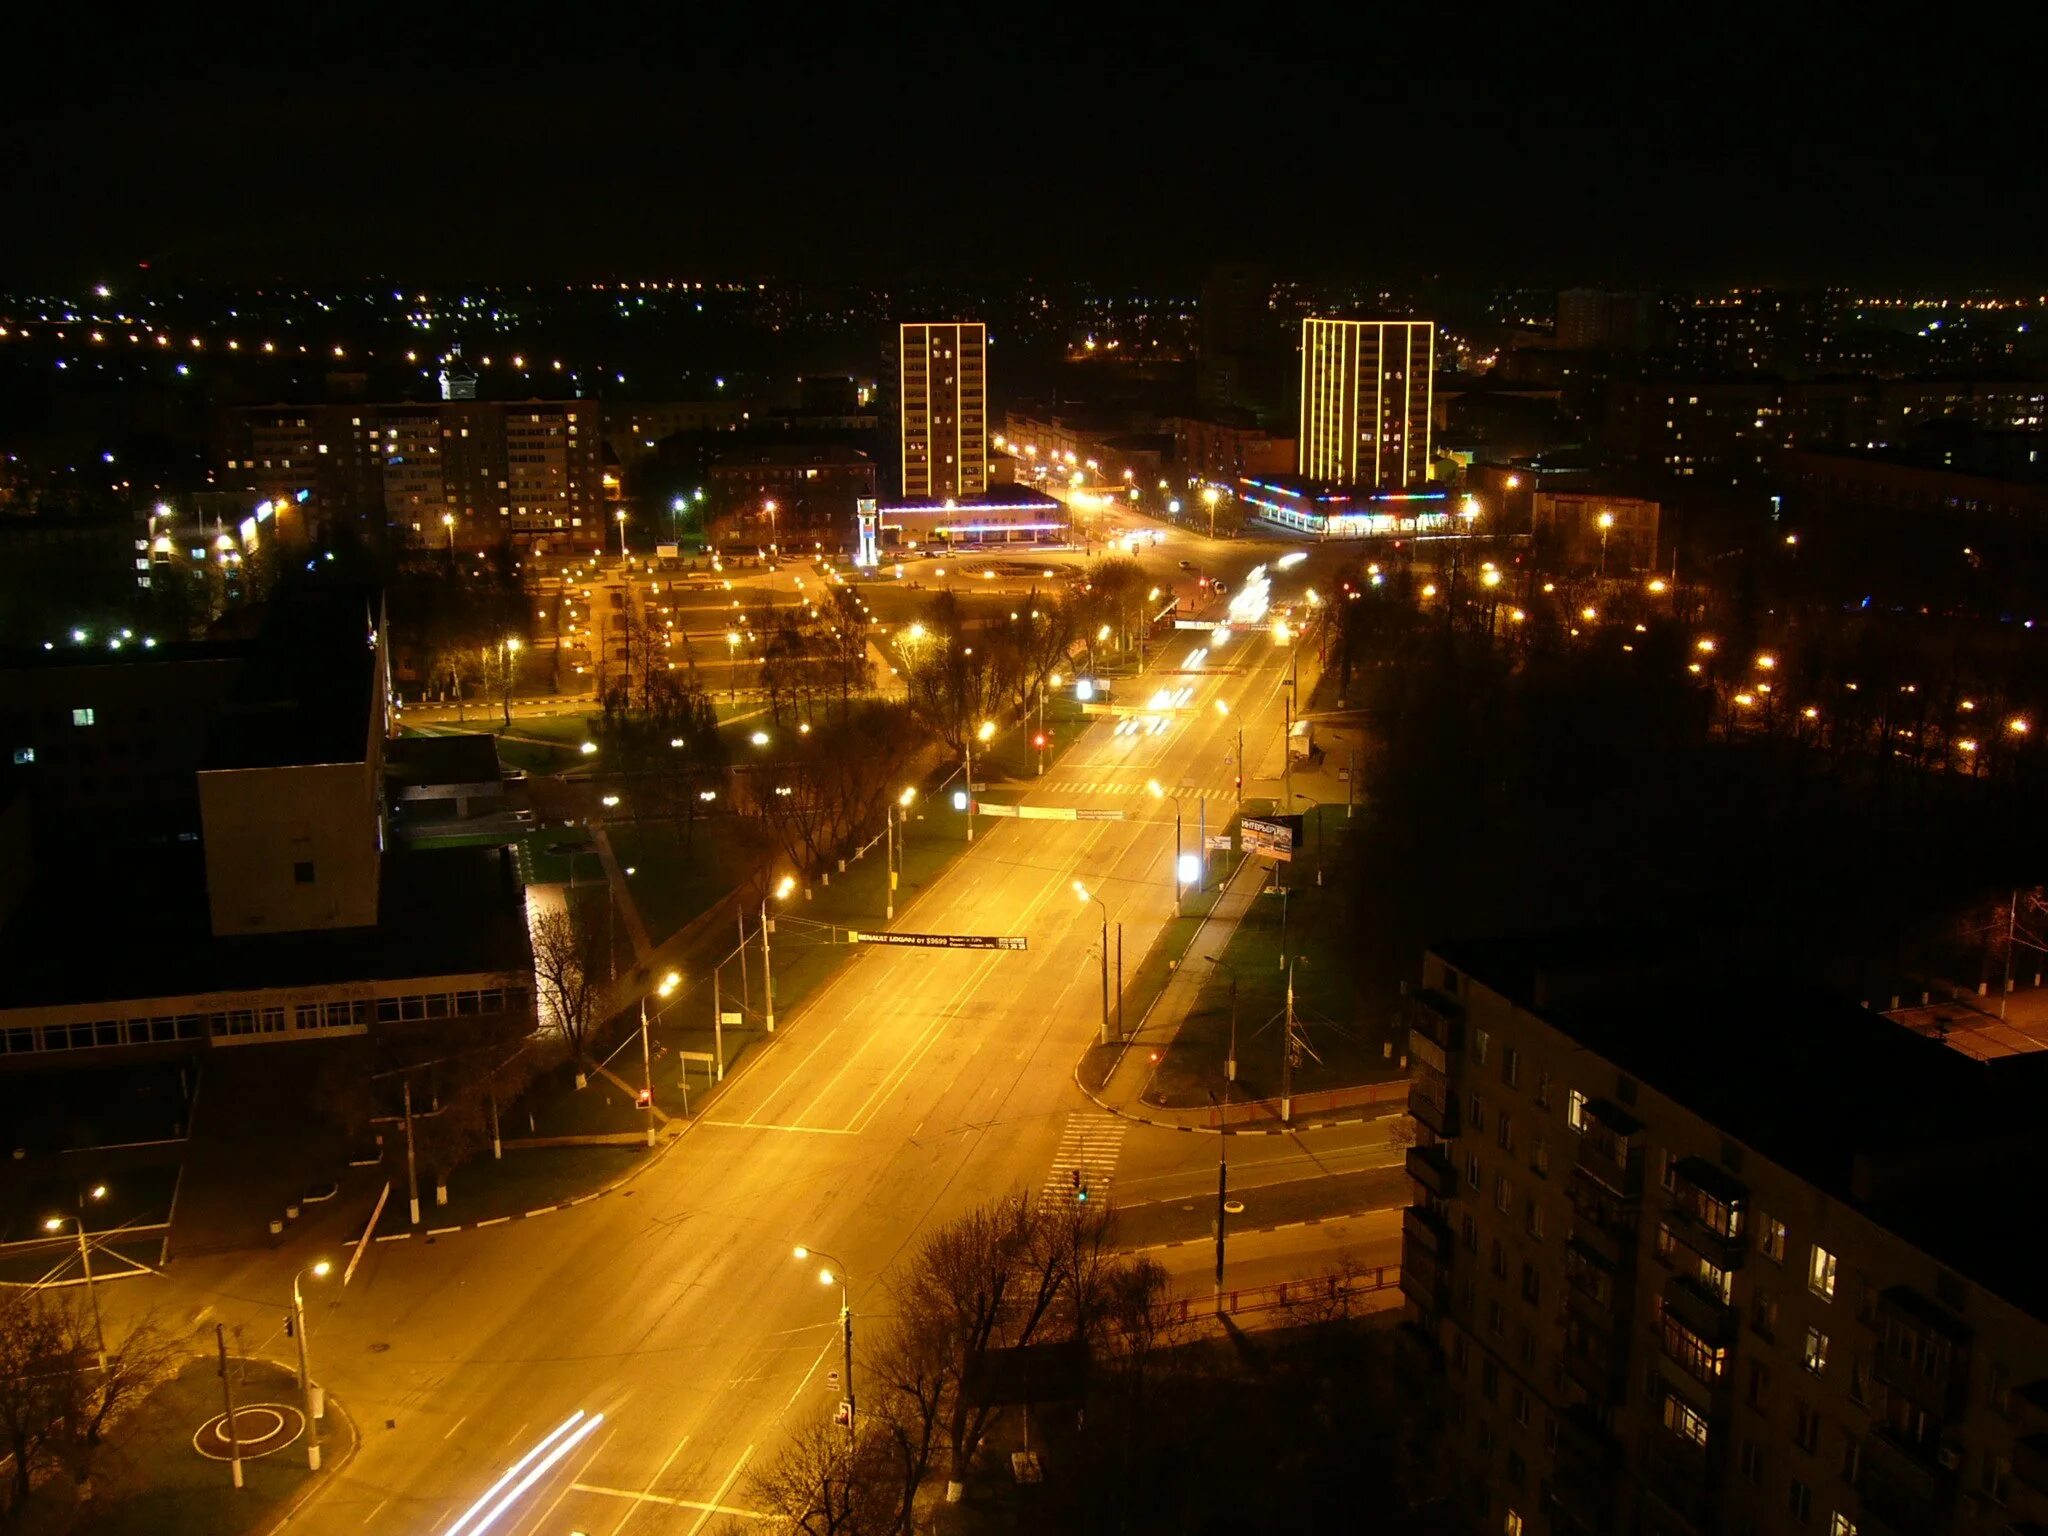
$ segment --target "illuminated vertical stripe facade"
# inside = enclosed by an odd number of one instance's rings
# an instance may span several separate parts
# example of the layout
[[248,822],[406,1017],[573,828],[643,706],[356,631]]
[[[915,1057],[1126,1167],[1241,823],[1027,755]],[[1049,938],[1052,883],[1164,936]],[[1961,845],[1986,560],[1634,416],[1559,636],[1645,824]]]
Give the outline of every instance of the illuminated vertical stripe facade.
[[913,499],[973,496],[987,490],[986,331],[980,322],[941,323],[904,323],[899,326],[900,436],[903,496]]
[[1302,321],[1299,471],[1307,479],[1398,490],[1430,479],[1435,323],[1427,321],[1363,321],[1310,318]]

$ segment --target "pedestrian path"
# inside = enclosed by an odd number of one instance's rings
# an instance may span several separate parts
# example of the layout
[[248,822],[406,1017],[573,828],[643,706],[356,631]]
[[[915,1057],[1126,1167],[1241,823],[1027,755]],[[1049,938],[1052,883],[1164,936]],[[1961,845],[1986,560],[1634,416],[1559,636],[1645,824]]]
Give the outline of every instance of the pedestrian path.
[[1128,1123],[1123,1117],[1104,1113],[1070,1113],[1040,1195],[1040,1206],[1050,1209],[1071,1206],[1084,1190],[1090,1203],[1107,1201]]

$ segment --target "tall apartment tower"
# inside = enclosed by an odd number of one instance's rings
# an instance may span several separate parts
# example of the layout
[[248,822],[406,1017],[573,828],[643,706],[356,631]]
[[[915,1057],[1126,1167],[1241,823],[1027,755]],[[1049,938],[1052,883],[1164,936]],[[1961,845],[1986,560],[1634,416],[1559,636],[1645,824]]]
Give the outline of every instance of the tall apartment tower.
[[981,322],[919,323],[900,325],[899,366],[903,497],[911,499],[974,496],[987,490],[986,328]]
[[1430,475],[1435,325],[1430,321],[1371,321],[1306,318],[1302,327],[1299,453],[1299,472],[1307,479],[1382,489],[1398,489],[1426,481]]

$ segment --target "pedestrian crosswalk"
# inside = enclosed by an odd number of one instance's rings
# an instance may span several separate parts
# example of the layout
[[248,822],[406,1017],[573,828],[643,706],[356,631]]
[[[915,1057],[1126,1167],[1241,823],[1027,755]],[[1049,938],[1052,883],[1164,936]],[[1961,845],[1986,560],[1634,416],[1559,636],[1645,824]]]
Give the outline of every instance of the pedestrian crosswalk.
[[[1043,782],[1042,789],[1055,794],[1138,795],[1150,794],[1145,781],[1123,783],[1055,777]],[[1211,801],[1235,802],[1237,792],[1233,787],[1214,788],[1185,788],[1174,792],[1183,800],[1195,798]]]
[[1107,1203],[1121,1147],[1129,1122],[1111,1113],[1070,1113],[1040,1195],[1040,1205],[1049,1208],[1072,1206],[1085,1191],[1088,1203]]

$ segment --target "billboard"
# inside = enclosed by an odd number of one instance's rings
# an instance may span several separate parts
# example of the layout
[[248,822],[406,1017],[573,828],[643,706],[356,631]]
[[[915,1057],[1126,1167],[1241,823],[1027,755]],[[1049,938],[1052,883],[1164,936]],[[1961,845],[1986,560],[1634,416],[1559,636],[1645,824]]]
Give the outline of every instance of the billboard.
[[1287,816],[1268,818],[1244,818],[1240,824],[1243,850],[1247,855],[1257,855],[1290,862],[1299,840],[1300,817]]

